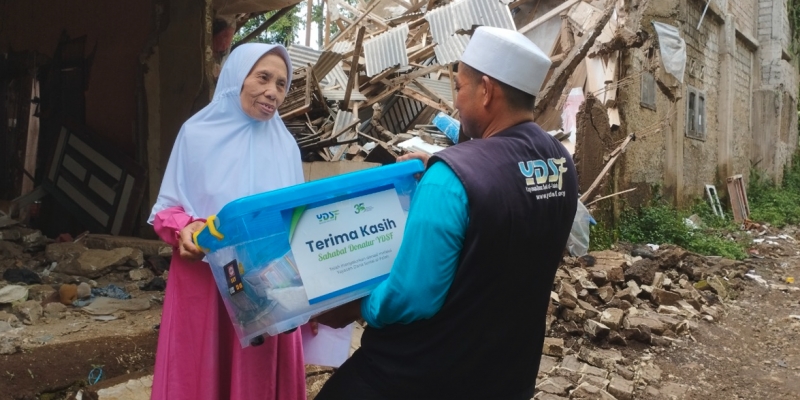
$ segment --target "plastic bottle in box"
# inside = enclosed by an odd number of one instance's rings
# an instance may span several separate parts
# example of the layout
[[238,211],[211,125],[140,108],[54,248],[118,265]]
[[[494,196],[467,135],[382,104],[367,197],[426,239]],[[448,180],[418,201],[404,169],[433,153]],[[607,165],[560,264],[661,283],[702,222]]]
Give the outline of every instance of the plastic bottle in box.
[[[302,218],[311,218],[314,211],[332,205],[358,201],[366,196],[391,197],[403,214],[402,226],[396,226],[392,231],[395,246],[401,241],[404,223],[417,182],[414,176],[425,169],[420,161],[415,160],[351,173],[246,197],[229,203],[215,216],[209,217],[205,227],[195,235],[195,241],[205,252],[224,302],[242,346],[247,346],[252,338],[262,334],[274,335],[294,328],[307,322],[311,316],[366,295],[384,279],[385,274],[325,295],[309,298],[308,287],[304,285],[300,267],[289,243],[296,228],[302,226]],[[344,262],[339,266],[366,270],[380,264],[384,268],[394,257],[381,256],[385,251],[378,254],[370,254],[362,263]],[[309,249],[321,258],[325,251],[314,248],[309,240]],[[357,203],[354,213],[370,210]],[[312,281],[317,277],[305,276]],[[350,257],[355,253],[351,246]],[[324,228],[320,219],[320,229]]]

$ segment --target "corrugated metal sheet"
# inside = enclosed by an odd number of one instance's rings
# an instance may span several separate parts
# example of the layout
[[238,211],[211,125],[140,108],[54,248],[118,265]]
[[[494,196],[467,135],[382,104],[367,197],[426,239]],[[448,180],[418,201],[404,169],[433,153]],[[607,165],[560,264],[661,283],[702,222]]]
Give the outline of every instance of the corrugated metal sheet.
[[331,70],[335,68],[342,58],[342,54],[331,51],[321,51],[300,45],[291,45],[288,49],[289,55],[292,63],[293,71],[301,67],[305,67],[310,63],[313,67],[315,76],[323,82]]
[[345,88],[347,84],[349,77],[344,71],[342,62],[336,65],[327,76],[327,83],[323,86],[327,88],[333,87],[338,85],[341,88]]
[[409,29],[407,24],[402,24],[370,39],[364,43],[364,47],[366,63],[367,76],[371,77],[388,68],[399,65],[400,67],[408,65],[408,57],[405,42],[409,33]]
[[339,41],[334,44],[330,50],[336,53],[343,54],[347,54],[345,53],[349,52],[354,49],[355,45],[354,42],[346,41]]
[[[402,96],[395,96],[385,104],[380,121],[383,127],[394,133],[402,133],[407,131],[416,117],[425,109],[426,105],[416,100]],[[378,133],[374,126],[370,124],[367,130],[367,134],[377,137]]]
[[337,134],[339,132],[353,121],[354,117],[352,112],[344,111],[339,110],[337,114],[334,123],[333,130],[333,134]]
[[437,45],[434,49],[439,63],[443,65],[449,64],[459,60],[469,40],[469,36],[457,34],[458,30],[470,30],[474,25],[489,26],[511,29],[516,29],[509,8],[499,0],[458,0],[448,5],[432,10],[424,16],[429,23],[433,38]]
[[[426,78],[417,78],[416,80],[439,96],[439,97],[452,103],[454,101],[453,99],[452,92],[449,80],[438,80]],[[409,86],[416,90],[423,91],[417,87],[417,85],[412,82]]]
[[[340,101],[344,100],[345,90],[343,89],[322,89],[322,93],[326,100]],[[354,89],[351,93],[350,101],[366,101],[367,99],[364,95]]]

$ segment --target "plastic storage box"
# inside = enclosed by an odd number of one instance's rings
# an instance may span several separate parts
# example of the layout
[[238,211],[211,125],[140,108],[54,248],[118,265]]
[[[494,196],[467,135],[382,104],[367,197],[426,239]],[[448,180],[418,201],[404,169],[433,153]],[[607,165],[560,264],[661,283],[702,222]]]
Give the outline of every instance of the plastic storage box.
[[314,315],[369,294],[379,283],[387,277],[402,240],[406,217],[417,182],[414,176],[425,169],[418,159],[315,181],[239,199],[225,205],[217,215],[208,217],[206,225],[194,235],[195,242],[204,250],[225,305],[243,347],[248,345],[251,339],[262,334],[276,335],[304,324]]

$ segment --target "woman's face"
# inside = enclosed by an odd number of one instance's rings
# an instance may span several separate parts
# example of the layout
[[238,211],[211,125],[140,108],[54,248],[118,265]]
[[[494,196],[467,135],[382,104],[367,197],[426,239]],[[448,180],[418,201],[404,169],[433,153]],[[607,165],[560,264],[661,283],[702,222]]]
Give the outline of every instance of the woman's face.
[[287,73],[287,68],[283,58],[275,54],[266,54],[257,61],[245,79],[241,90],[240,97],[242,108],[247,115],[259,121],[266,121],[272,118],[286,97]]

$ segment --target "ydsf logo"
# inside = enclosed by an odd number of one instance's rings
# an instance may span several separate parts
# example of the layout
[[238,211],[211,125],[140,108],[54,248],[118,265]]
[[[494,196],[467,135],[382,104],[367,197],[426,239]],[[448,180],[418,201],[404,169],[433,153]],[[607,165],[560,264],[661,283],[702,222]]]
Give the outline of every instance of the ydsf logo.
[[520,171],[525,178],[527,186],[538,185],[542,185],[547,183],[551,183],[561,190],[563,181],[563,174],[569,170],[565,167],[566,159],[562,157],[558,159],[550,158],[546,160],[534,160],[525,162],[519,162],[519,167]]
[[320,224],[335,221],[337,218],[339,214],[339,210],[332,210],[334,211],[324,212],[316,215],[317,218]]

